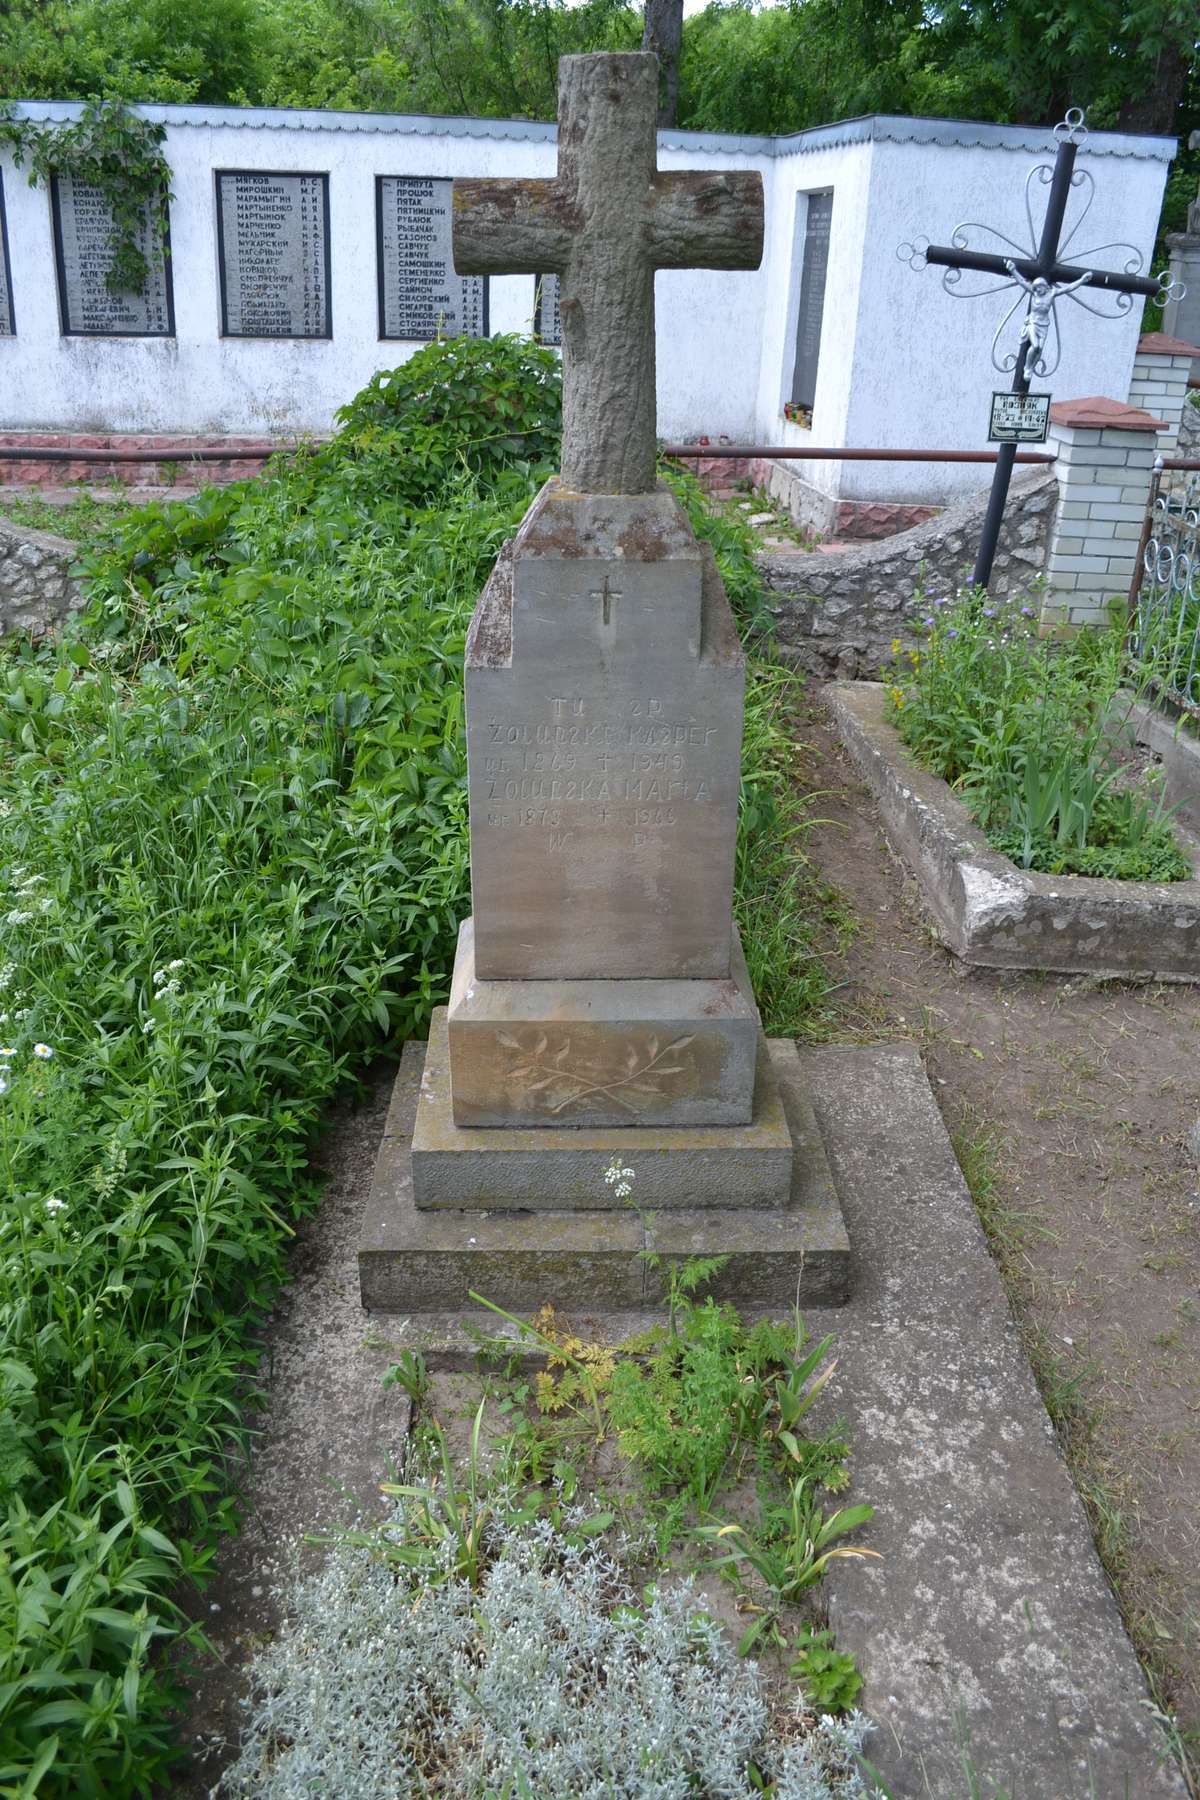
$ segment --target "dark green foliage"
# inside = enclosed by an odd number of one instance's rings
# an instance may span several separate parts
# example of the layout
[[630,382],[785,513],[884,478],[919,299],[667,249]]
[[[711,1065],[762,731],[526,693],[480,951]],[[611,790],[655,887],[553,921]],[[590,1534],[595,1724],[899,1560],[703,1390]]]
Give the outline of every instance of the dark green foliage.
[[[473,442],[442,421],[443,478],[428,470],[417,504],[411,472],[364,428],[255,482],[131,514],[89,559],[92,605],[58,645],[11,646],[0,657],[0,1039],[8,1049],[0,1098],[0,1171],[9,1200],[0,1251],[0,1486],[9,1492],[0,1541],[8,1630],[0,1667],[0,1779],[20,1781],[52,1749],[41,1791],[84,1796],[140,1792],[162,1769],[167,1688],[146,1678],[155,1639],[178,1628],[167,1596],[181,1573],[202,1574],[217,1536],[234,1523],[224,1464],[237,1439],[253,1335],[281,1279],[291,1219],[315,1201],[306,1147],[323,1105],[362,1057],[420,1027],[444,989],[468,883],[460,722],[463,633],[480,584],[541,479],[525,460],[469,473]],[[495,346],[496,391],[511,395],[512,352]]]
[[[227,1464],[241,1437],[259,1325],[277,1291],[295,1218],[317,1200],[307,1149],[326,1102],[368,1057],[421,1027],[446,991],[458,921],[469,905],[460,679],[465,630],[478,590],[549,468],[558,400],[546,355],[510,339],[426,349],[395,380],[372,383],[331,445],[278,462],[260,479],[131,512],[85,554],[91,604],[57,642],[0,648],[0,1010],[0,1173],[8,1201],[0,1227],[0,1684],[0,1782],[46,1795],[122,1796],[167,1780],[169,1691],[153,1648],[182,1627],[168,1597],[182,1576],[202,1580],[217,1542],[236,1522]],[[755,702],[763,675],[753,673],[746,756],[782,759],[783,734]],[[721,552],[730,586],[753,612],[755,582],[748,547],[729,540]],[[723,531],[688,494],[699,529]],[[423,433],[427,455],[402,454]],[[698,1359],[689,1393],[708,1380]]]
[[922,764],[957,788],[994,846],[1024,868],[1050,873],[1155,881],[1187,879],[1191,873],[1149,774],[1133,786],[1121,758],[1126,734],[1120,693],[1127,678],[1121,628],[1059,642],[1038,637],[1033,610],[971,592],[955,603],[943,598],[927,602],[921,647],[902,652],[898,640],[888,690],[891,715],[901,737]]
[[112,261],[105,283],[114,294],[142,292],[151,273],[151,262],[142,245],[148,216],[153,238],[152,256],[162,257],[165,244],[171,172],[160,147],[167,133],[164,126],[141,118],[118,99],[86,101],[79,119],[58,124],[22,120],[0,107],[0,146],[7,143],[19,168],[28,159],[30,185],[48,185],[52,174],[68,174],[99,189],[113,212]]
[[796,1642],[789,1672],[799,1682],[818,1711],[837,1713],[848,1711],[855,1705],[863,1686],[863,1680],[850,1653],[836,1651],[831,1631],[810,1628]]
[[431,497],[456,466],[486,478],[513,465],[551,473],[561,430],[561,381],[556,354],[527,339],[512,336],[475,339],[458,336],[419,353],[396,369],[380,371],[338,416],[342,430],[335,456],[343,468],[351,453],[369,460],[373,479],[382,456],[392,457],[389,493],[416,503]]

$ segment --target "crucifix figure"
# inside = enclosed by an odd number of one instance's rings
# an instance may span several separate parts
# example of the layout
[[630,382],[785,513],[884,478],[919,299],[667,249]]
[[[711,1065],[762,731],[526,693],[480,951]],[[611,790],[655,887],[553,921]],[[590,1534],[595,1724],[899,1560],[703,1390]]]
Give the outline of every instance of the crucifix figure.
[[1012,259],[1005,259],[1005,266],[1015,282],[1028,295],[1028,309],[1020,337],[1029,344],[1028,364],[1032,373],[1042,372],[1042,354],[1048,339],[1056,301],[1090,282],[1093,274],[1086,270],[1073,282],[1053,283],[1038,275],[1031,281],[1023,276]]
[[453,254],[458,274],[558,273],[563,347],[563,433],[561,478],[564,488],[586,493],[635,495],[654,491],[656,462],[654,275],[658,268],[752,269],[762,259],[763,193],[759,174],[656,171],[657,59],[648,53],[563,57],[559,63],[558,169],[556,178],[455,180],[453,194]]
[[[1019,294],[997,330],[992,361],[1003,372],[1012,371],[1011,393],[1027,395],[1032,374],[1048,375],[1057,364],[1057,356],[1048,361],[1046,352],[1051,329],[1057,334],[1056,302],[1066,296],[1100,317],[1114,317],[1131,309],[1134,296],[1165,298],[1167,277],[1149,279],[1136,273],[1142,266],[1141,254],[1130,244],[1107,243],[1084,255],[1114,251],[1125,252],[1125,268],[1121,272],[1059,261],[1090,207],[1093,182],[1090,173],[1074,168],[1079,146],[1085,134],[1082,111],[1071,109],[1055,131],[1058,142],[1054,165],[1036,164],[1026,180],[1026,210],[1031,242],[1035,237],[1030,193],[1034,180],[1049,187],[1044,218],[1035,248],[1024,249],[993,227],[965,223],[953,231],[951,245],[903,244],[898,255],[916,269],[931,264],[944,267],[943,287],[954,295],[964,270],[1004,277],[996,286],[978,291],[982,294],[1016,286]],[[972,580],[976,586],[988,586],[1017,447],[1014,441],[999,445],[996,469]],[[1016,352],[1000,360],[996,348],[1003,329],[1024,298],[1026,311]],[[971,229],[984,230],[1008,247],[1005,253],[969,249],[966,234]],[[1063,238],[1064,219],[1072,189],[1084,188],[1089,196],[1075,225]],[[1105,314],[1081,297],[1084,288],[1090,293],[1115,293],[1115,313]]]

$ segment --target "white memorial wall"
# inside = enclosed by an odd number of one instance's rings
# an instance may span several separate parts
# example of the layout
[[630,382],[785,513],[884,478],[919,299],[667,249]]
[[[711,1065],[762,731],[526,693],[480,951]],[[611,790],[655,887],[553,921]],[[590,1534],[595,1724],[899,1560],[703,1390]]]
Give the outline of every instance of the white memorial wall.
[[[555,128],[536,123],[166,105],[143,110],[164,122],[174,195],[169,212],[169,258],[140,297],[109,294],[102,200],[67,178],[36,190],[0,151],[0,429],[177,433],[320,432],[378,368],[394,365],[438,333],[536,331],[549,344],[559,341],[557,281],[552,276],[456,277],[449,260],[450,183],[455,176],[554,175]],[[961,220],[980,220],[1023,242],[1025,173],[1054,148],[1048,131],[875,116],[775,139],[660,132],[660,168],[758,169],[766,191],[766,248],[759,272],[663,271],[657,276],[659,431],[669,439],[870,446],[986,447],[990,392],[1008,383],[990,367],[991,338],[1008,301],[951,299],[932,268],[916,274],[896,258],[897,245],[918,236],[945,243]],[[1072,251],[1128,238],[1149,264],[1173,140],[1093,133],[1078,161],[1096,180],[1092,209]],[[1048,385],[1056,397],[1126,396],[1140,324],[1141,303],[1113,325],[1064,304],[1063,363]],[[801,464],[806,482],[846,500],[948,501],[983,484],[978,466],[818,462]],[[28,103],[17,110],[31,119],[59,120],[78,111],[65,103]]]

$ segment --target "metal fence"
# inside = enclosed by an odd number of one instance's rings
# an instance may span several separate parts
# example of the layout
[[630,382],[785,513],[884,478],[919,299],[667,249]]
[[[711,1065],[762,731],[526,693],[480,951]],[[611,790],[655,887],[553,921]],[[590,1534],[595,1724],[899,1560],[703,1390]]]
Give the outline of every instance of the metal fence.
[[1143,672],[1169,701],[1200,717],[1200,469],[1170,469],[1160,465],[1155,468],[1142,542],[1142,552],[1131,599],[1130,650]]

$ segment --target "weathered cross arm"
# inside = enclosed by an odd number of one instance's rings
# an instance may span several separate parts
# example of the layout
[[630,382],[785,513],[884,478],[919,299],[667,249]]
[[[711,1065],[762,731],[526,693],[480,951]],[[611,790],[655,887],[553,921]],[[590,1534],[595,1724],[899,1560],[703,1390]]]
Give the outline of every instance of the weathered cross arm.
[[577,206],[556,180],[528,178],[456,179],[453,185],[454,260],[460,274],[483,275],[510,273],[563,273],[580,226]]
[[700,267],[715,269],[744,269],[756,267],[761,259],[763,240],[763,192],[761,175],[748,171],[711,174],[703,171],[658,173],[651,184],[647,209],[651,260],[657,269]]

